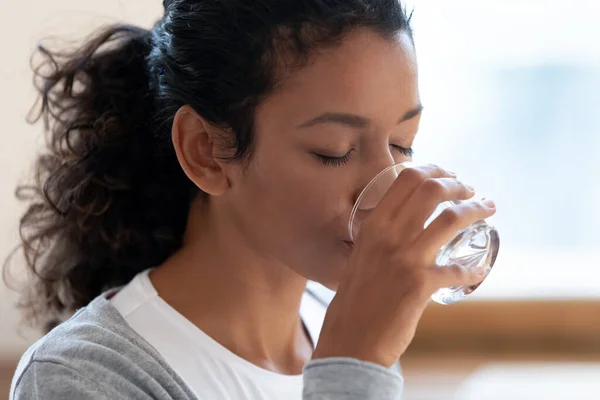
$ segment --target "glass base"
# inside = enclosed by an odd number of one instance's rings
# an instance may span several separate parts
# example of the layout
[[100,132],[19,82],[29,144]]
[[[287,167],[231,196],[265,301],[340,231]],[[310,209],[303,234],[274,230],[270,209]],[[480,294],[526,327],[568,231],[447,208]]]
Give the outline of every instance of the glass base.
[[[436,259],[436,263],[441,269],[445,265],[458,264],[470,269],[482,266],[485,272],[483,280],[487,277],[493,266],[496,260],[499,248],[499,237],[495,228],[487,224],[483,221],[480,221],[460,232],[454,240],[440,250]],[[482,282],[475,285],[444,288],[440,289],[431,296],[432,300],[438,303],[446,305],[454,303],[463,299],[475,290]]]

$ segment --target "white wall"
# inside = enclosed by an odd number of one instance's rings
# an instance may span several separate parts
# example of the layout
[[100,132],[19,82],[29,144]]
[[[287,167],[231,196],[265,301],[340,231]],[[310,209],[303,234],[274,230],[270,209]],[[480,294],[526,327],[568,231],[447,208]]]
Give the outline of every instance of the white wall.
[[[0,256],[2,260],[17,243],[18,220],[23,208],[16,200],[13,194],[16,183],[27,177],[31,169],[31,163],[36,153],[36,147],[43,143],[42,129],[41,125],[31,126],[25,122],[25,116],[35,99],[29,57],[39,39],[51,36],[64,37],[70,39],[83,37],[99,24],[117,21],[131,23],[149,28],[162,14],[162,0],[39,0],[19,2],[6,0],[0,0],[0,14],[2,21],[0,28],[0,112],[2,135],[0,139]],[[17,331],[20,316],[14,308],[15,293],[6,288],[3,281],[0,285],[0,359],[13,359],[19,356],[36,337],[32,332],[24,331],[25,339]],[[17,257],[12,270],[18,270],[21,266]]]
[[[600,278],[597,262],[600,236],[597,200],[600,189],[597,105],[597,74],[587,81],[573,79],[573,87],[586,87],[572,96],[556,96],[565,111],[558,115],[537,110],[538,115],[553,131],[554,142],[548,143],[548,132],[541,128],[534,132],[525,119],[507,121],[502,111],[512,98],[498,95],[508,80],[493,80],[497,71],[539,65],[563,65],[600,70],[600,46],[596,44],[600,31],[596,21],[600,11],[600,0],[454,0],[408,0],[409,6],[416,6],[414,19],[421,77],[420,87],[426,108],[417,145],[417,162],[435,162],[455,170],[482,194],[497,201],[500,210],[493,222],[499,229],[503,244],[492,278],[488,279],[472,298],[597,298],[600,294]],[[162,13],[162,0],[32,0],[23,2],[0,0],[0,112],[3,140],[0,144],[0,260],[17,242],[18,219],[22,209],[13,196],[15,185],[28,171],[41,137],[41,126],[28,126],[23,119],[34,99],[29,57],[37,41],[45,36],[82,37],[100,23],[118,20],[149,27]],[[19,317],[12,307],[16,297],[0,284],[0,358],[19,355],[34,338],[20,339],[16,330]],[[513,86],[511,94],[524,95],[534,106],[543,103],[545,92],[529,93],[534,89],[525,85],[517,91]],[[571,239],[578,234],[569,247],[559,249],[550,234],[555,232]],[[574,195],[565,198],[564,191],[555,191],[554,182],[569,182]],[[532,189],[530,184],[540,183],[544,179],[549,182],[540,190]],[[543,237],[545,241],[532,247],[529,240]],[[565,266],[576,266],[577,273],[565,273]],[[532,153],[531,138],[538,134],[537,143]],[[567,212],[555,213],[554,203]],[[536,160],[553,160],[538,167]],[[561,228],[557,222],[559,216],[567,228]],[[503,131],[509,121],[512,130]],[[565,224],[573,221],[580,225]]]

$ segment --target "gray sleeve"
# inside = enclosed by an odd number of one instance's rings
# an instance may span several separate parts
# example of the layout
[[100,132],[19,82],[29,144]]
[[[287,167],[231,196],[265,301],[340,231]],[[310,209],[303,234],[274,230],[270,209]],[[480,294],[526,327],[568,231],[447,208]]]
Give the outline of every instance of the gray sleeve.
[[351,358],[333,357],[310,361],[304,369],[304,381],[303,400],[368,400],[372,399],[383,400],[401,400],[403,388],[403,378],[397,373],[380,365]]
[[49,361],[30,361],[23,371],[14,378],[18,380],[14,382],[10,395],[9,400],[53,400],[76,399],[103,400],[126,400],[121,394],[84,376],[77,371],[62,364]]

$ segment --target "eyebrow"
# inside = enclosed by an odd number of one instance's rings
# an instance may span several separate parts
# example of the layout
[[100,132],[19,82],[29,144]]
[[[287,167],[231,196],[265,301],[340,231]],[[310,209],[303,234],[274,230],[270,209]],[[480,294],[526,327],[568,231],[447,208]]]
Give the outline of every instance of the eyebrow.
[[[326,112],[306,122],[305,122],[298,126],[298,128],[306,128],[325,123],[336,123],[359,129],[363,129],[369,127],[371,124],[371,120],[365,117],[359,115],[347,113],[338,113]],[[405,113],[396,124],[399,124],[409,120],[419,115],[423,109],[423,105],[419,104],[419,105]]]

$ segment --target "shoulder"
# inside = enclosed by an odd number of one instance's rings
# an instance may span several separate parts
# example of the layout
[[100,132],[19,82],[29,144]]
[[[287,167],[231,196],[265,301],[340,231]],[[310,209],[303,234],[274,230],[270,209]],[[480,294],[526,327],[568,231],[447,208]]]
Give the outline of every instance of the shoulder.
[[[50,399],[72,397],[72,392],[87,398],[98,399],[153,398],[172,397],[186,399],[194,398],[179,376],[171,369],[157,351],[132,330],[119,313],[102,294],[61,324],[33,344],[23,355],[16,370],[11,387],[11,399],[36,398],[36,393],[44,392],[44,398]],[[49,397],[53,391],[58,391],[56,397]]]

